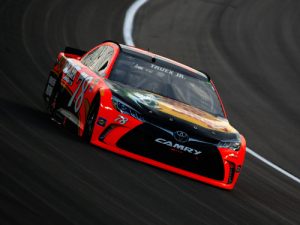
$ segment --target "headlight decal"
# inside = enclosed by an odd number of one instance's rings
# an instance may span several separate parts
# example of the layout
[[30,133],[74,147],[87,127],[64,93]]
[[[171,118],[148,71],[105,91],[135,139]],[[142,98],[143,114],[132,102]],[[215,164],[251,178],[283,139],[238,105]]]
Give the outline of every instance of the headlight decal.
[[240,150],[241,144],[239,141],[220,141],[218,145],[218,147],[223,148],[232,149],[230,150],[238,151]]
[[144,121],[144,119],[141,114],[124,102],[118,98],[114,96],[112,98],[113,107],[114,105],[115,109],[124,114],[127,114],[141,121]]

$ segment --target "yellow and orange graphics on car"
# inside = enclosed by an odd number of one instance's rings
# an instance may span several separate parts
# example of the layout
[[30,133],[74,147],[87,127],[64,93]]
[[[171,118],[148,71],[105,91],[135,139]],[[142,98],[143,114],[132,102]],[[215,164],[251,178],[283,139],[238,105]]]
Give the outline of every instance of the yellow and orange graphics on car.
[[231,126],[227,120],[228,119],[220,118],[216,117],[212,115],[197,108],[172,100],[169,99],[168,101],[158,101],[157,104],[158,102],[157,108],[161,111],[163,112],[192,123],[208,129],[229,133],[236,133],[237,131]]

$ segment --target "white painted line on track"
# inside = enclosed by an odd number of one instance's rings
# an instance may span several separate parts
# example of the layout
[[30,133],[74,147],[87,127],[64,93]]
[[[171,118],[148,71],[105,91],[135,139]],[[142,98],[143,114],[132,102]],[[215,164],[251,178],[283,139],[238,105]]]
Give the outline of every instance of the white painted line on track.
[[129,8],[126,13],[124,21],[123,30],[123,37],[126,45],[134,46],[134,43],[132,35],[133,30],[134,18],[139,9],[147,2],[149,1],[147,0],[136,0]]
[[252,150],[248,148],[247,149],[247,153],[251,154],[251,155],[260,160],[266,164],[271,167],[275,170],[290,178],[291,179],[300,184],[300,179],[297,177],[286,171],[280,167],[271,162],[257,153]]
[[[125,44],[129,45],[134,46],[134,43],[132,35],[135,16],[138,11],[144,4],[148,2],[148,0],[136,0],[129,8],[126,13],[124,21],[123,30],[123,36],[125,43]],[[258,159],[275,170],[284,175],[288,177],[294,181],[300,184],[300,179],[297,177],[286,171],[280,167],[271,162],[257,153],[252,150],[248,148],[247,149],[247,153]]]

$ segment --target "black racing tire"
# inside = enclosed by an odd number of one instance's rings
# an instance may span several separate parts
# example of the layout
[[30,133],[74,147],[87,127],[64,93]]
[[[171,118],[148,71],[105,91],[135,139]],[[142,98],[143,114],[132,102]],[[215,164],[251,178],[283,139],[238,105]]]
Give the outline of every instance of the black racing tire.
[[96,95],[96,97],[93,101],[89,110],[89,112],[86,121],[83,134],[83,139],[88,142],[90,142],[93,132],[95,123],[97,116],[99,108],[99,99]]

